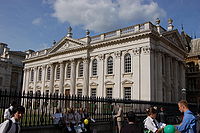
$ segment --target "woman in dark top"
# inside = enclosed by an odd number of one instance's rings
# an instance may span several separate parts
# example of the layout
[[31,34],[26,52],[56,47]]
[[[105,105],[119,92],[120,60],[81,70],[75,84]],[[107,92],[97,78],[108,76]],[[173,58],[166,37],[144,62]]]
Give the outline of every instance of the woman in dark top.
[[127,125],[123,126],[120,133],[134,133],[132,132],[139,133],[143,133],[143,129],[139,126],[140,125],[136,123],[135,120],[136,117],[133,111],[131,111],[127,113],[127,117],[128,123]]

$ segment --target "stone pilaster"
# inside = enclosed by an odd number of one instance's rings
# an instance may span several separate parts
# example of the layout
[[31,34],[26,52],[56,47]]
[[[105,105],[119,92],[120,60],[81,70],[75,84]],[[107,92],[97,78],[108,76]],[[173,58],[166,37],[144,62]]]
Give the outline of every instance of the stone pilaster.
[[53,93],[54,89],[54,80],[55,68],[54,64],[50,64],[51,68],[50,77],[50,93]]
[[89,94],[89,59],[88,58],[84,58],[83,61],[83,65],[84,71],[83,75],[84,77],[83,90],[83,94],[84,96],[88,96]]
[[141,61],[141,83],[144,83],[142,84],[141,85],[141,96],[140,98],[144,100],[149,100],[147,101],[151,100],[151,74],[150,76],[151,72],[151,68],[150,64],[151,66],[150,58],[151,60],[150,56],[151,50],[150,46],[144,46],[143,48],[142,46]]
[[26,88],[27,80],[28,80],[27,77],[28,72],[27,68],[24,68],[23,71],[24,71],[23,76],[23,86],[22,93],[23,91],[27,92],[28,88]]
[[71,60],[71,88],[70,93],[71,95],[75,95],[75,91],[76,77],[76,65],[75,60]]
[[132,56],[133,54],[132,63],[133,61],[132,66],[132,72],[134,73],[133,80],[136,84],[135,83],[132,89],[132,99],[136,100],[140,100],[141,98],[141,49],[139,46],[138,48],[134,48],[133,51],[133,52]]
[[115,59],[113,63],[114,69],[114,75],[115,75],[114,77],[115,81],[115,85],[113,89],[113,98],[124,98],[124,92],[121,86],[121,74],[122,76],[121,71],[121,51],[118,51],[114,53],[115,55]]
[[104,88],[104,76],[105,78],[104,71],[105,70],[104,63],[104,56],[105,55],[102,54],[98,55],[99,60],[98,65],[98,75],[99,79],[100,83],[99,81],[99,87],[98,85],[99,89],[97,89],[97,96],[103,97],[104,95],[105,88],[104,90],[105,86]]
[[45,82],[46,77],[45,79],[46,75],[46,65],[43,65],[42,68],[42,93],[45,93],[45,84],[46,80]]
[[37,92],[36,91],[37,80],[37,76],[38,70],[37,72],[37,67],[34,67],[34,78],[33,82],[34,84],[34,88],[33,93]]
[[60,62],[60,77],[59,88],[59,92],[62,94],[64,94],[64,72],[65,74],[64,67],[64,62]]
[[162,70],[164,66],[163,65],[162,60],[163,56],[161,51],[158,51],[157,61],[159,61],[155,64],[160,66],[157,67],[157,100],[161,102],[163,102],[163,75]]

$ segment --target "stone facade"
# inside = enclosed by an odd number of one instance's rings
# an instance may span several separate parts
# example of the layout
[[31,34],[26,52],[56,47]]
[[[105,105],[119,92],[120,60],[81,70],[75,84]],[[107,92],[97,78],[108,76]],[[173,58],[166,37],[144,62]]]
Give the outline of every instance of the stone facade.
[[155,26],[150,22],[139,24],[94,36],[90,36],[88,30],[86,33],[86,37],[78,39],[72,38],[72,30],[70,27],[67,35],[58,42],[54,44],[51,48],[40,51],[34,52],[26,56],[25,62],[23,89],[24,91],[52,93],[50,92],[69,94],[118,98],[125,98],[139,100],[144,100],[172,102],[177,102],[180,98],[181,89],[185,87],[185,70],[184,59],[186,55],[186,45],[178,30],[173,30],[172,19],[169,23],[168,30],[164,29],[159,24],[159,20]]
[[7,44],[1,43],[0,44],[0,90],[15,91],[20,91],[22,90],[22,86],[23,66],[22,60],[26,59],[25,58],[26,53],[25,52],[17,51],[10,51],[10,50],[7,46]]
[[200,103],[200,66],[200,39],[193,39],[191,42],[191,49],[189,53],[187,58],[186,59],[186,91],[187,99],[189,102],[196,103]]

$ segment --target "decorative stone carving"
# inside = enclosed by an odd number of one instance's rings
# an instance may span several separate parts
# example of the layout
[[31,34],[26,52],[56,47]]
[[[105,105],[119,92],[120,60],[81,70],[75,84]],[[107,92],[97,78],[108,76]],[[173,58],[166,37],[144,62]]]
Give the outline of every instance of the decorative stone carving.
[[125,84],[133,84],[133,82],[129,80],[126,80],[122,81],[123,86]]
[[54,85],[55,88],[59,88],[59,85],[57,84]]
[[107,81],[106,80],[105,85],[114,85],[115,83],[111,81]]
[[149,46],[144,46],[146,47],[142,47],[143,53],[146,54],[150,54],[148,53],[152,52],[152,48]]
[[104,60],[104,56],[105,55],[101,54],[99,56],[98,54],[98,58],[101,60]]
[[98,86],[98,84],[94,82],[90,83],[90,86]]
[[135,55],[139,55],[140,53],[140,48],[136,48],[134,49],[133,50],[133,54]]
[[116,57],[117,58],[121,57],[121,51],[117,51],[114,53]]

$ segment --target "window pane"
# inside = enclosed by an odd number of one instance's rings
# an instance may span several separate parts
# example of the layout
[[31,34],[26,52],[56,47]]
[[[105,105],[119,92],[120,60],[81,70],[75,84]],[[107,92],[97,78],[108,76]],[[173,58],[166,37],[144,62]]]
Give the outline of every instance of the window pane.
[[106,91],[106,97],[108,98],[112,98],[112,88],[107,88]]
[[79,75],[77,76],[82,77],[83,75],[83,62],[80,62],[79,67]]
[[71,76],[71,64],[68,64],[67,69],[67,75],[66,73],[67,76],[65,77],[70,78]]
[[34,70],[31,70],[31,81],[35,80],[34,79]]
[[113,74],[113,58],[111,57],[109,57],[107,61],[107,74]]
[[91,88],[91,97],[96,97],[96,88]]
[[82,89],[77,89],[77,95],[82,96]]
[[124,90],[124,98],[127,99],[131,99],[131,87],[125,87]]
[[41,81],[42,79],[42,68],[40,68],[39,71],[39,75],[38,80]]
[[50,75],[51,69],[52,68],[48,67],[47,72],[47,80],[50,80]]
[[126,54],[124,58],[124,67],[125,73],[127,73],[131,72],[131,58],[130,54]]
[[60,65],[58,65],[56,71],[56,79],[60,79]]
[[93,76],[97,75],[97,60],[95,58],[92,63],[92,74]]

